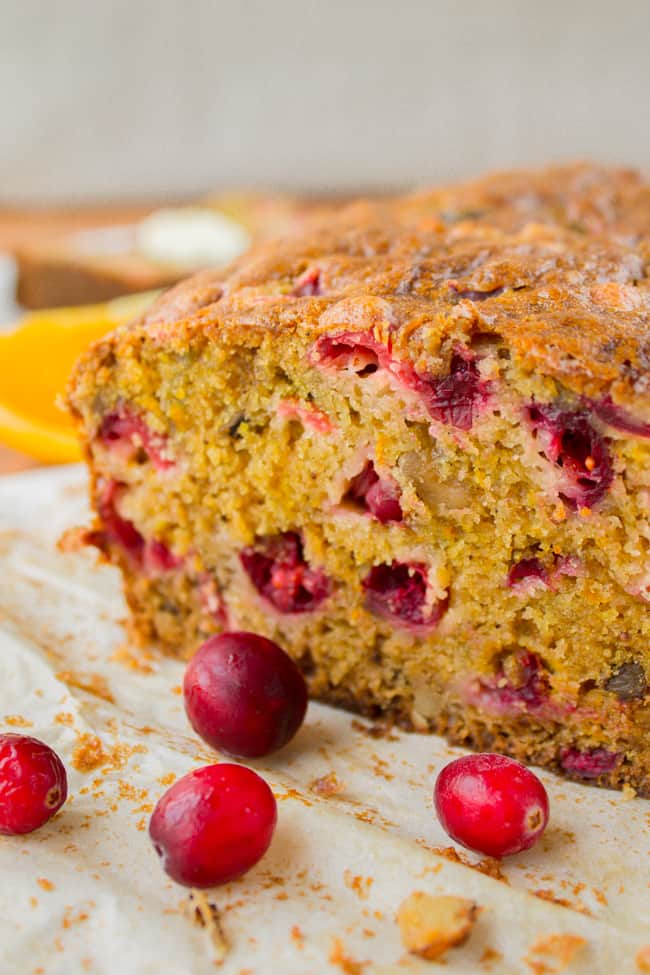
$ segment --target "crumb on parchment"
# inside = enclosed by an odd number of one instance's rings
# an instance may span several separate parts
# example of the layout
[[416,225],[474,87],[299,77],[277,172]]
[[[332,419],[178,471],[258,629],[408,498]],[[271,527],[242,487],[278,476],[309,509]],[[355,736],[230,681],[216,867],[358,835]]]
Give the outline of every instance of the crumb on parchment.
[[566,971],[576,956],[586,944],[585,939],[577,935],[567,934],[551,934],[539,938],[531,947],[524,961],[535,975],[558,975]]
[[339,794],[344,791],[344,785],[333,770],[330,772],[311,781],[309,787],[311,791],[324,798]]
[[479,960],[482,967],[487,971],[491,971],[493,965],[501,961],[503,957],[500,952],[490,947],[486,947],[483,952]]
[[185,915],[198,927],[205,929],[213,950],[215,963],[221,964],[227,955],[228,945],[221,924],[220,913],[216,905],[211,901],[205,891],[193,888],[183,905]]
[[115,699],[111,691],[108,683],[106,679],[103,675],[96,673],[87,673],[68,670],[64,670],[56,673],[56,678],[70,687],[78,689],[97,697],[111,704],[115,704]]
[[119,742],[107,750],[99,737],[90,733],[79,733],[77,744],[71,754],[71,764],[76,770],[85,773],[93,771],[100,767],[106,767],[116,770],[120,770],[124,768],[132,755],[138,753],[145,753],[148,749],[143,745],[129,745]]
[[344,881],[345,885],[355,892],[361,900],[367,900],[370,889],[374,881],[374,877],[366,876],[356,875],[347,869],[344,872]]
[[635,957],[635,961],[638,971],[645,973],[650,973],[650,943],[644,947],[640,948]]
[[508,878],[503,872],[499,861],[491,857],[486,857],[474,863],[469,857],[452,847],[425,847],[433,853],[446,859],[452,862],[461,864],[494,879],[506,884],[510,883]]
[[334,937],[332,940],[332,946],[329,957],[330,962],[340,968],[344,975],[362,975],[364,968],[371,964],[367,961],[358,961],[346,953],[343,943],[340,938]]
[[403,945],[410,952],[428,960],[436,960],[449,949],[460,946],[466,942],[476,921],[479,911],[477,904],[465,898],[447,895],[433,895],[420,891],[415,891],[406,898],[399,907],[396,918]]
[[3,722],[11,727],[17,727],[24,728],[33,727],[33,722],[20,715],[5,715]]
[[529,892],[535,897],[558,905],[588,916],[593,916],[593,912],[588,908],[579,899],[573,900],[556,895],[551,889],[536,889]]

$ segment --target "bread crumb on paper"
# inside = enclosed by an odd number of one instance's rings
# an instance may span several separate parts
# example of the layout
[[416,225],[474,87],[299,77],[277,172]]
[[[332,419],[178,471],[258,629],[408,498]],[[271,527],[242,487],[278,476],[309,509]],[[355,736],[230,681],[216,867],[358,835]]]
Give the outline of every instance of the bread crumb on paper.
[[55,884],[46,878],[37,878],[37,883],[43,890],[48,892],[52,891],[56,889]]
[[580,900],[573,900],[556,895],[551,889],[538,889],[530,891],[535,897],[569,909],[588,916],[593,916],[592,911],[587,908]]
[[650,973],[650,944],[640,948],[636,955],[635,961],[638,971],[645,973]]
[[100,767],[119,771],[125,767],[133,754],[146,754],[147,748],[143,745],[129,745],[122,743],[117,743],[108,750],[106,750],[102,741],[98,736],[88,733],[79,733],[78,742],[72,752],[71,763],[76,770],[82,772],[90,772]]
[[331,796],[337,795],[344,791],[344,785],[333,770],[326,774],[311,781],[309,787],[311,791],[324,798],[328,798]]
[[24,728],[33,727],[33,722],[20,715],[5,715],[4,719],[4,723],[11,727],[17,727]]
[[228,945],[221,924],[220,913],[216,905],[209,898],[205,891],[197,889],[192,889],[187,900],[184,904],[184,911],[187,917],[197,926],[205,929],[214,953],[214,961],[218,964],[223,963],[228,951]]
[[299,925],[293,925],[291,929],[291,938],[295,945],[298,949],[302,949],[304,946],[304,936],[301,929]]
[[501,961],[503,956],[500,952],[490,947],[486,947],[483,952],[479,960],[482,967],[487,971],[491,971],[493,965]]
[[491,857],[486,857],[474,863],[469,857],[452,847],[427,847],[431,852],[452,862],[461,864],[494,879],[506,884],[510,883],[509,879],[502,871],[499,861]]
[[570,934],[552,934],[540,938],[532,945],[524,961],[535,975],[557,975],[566,971],[576,956],[586,944],[585,939],[579,936]]
[[116,662],[136,673],[149,674],[154,672],[154,668],[149,661],[153,660],[153,656],[150,652],[143,648],[138,648],[137,653],[130,645],[123,644],[115,651],[111,657],[111,661]]
[[341,940],[336,937],[332,939],[332,947],[329,957],[329,961],[340,968],[344,975],[362,975],[364,968],[369,965],[369,961],[357,961],[345,952],[344,946]]
[[72,752],[71,759],[71,764],[77,771],[84,772],[89,772],[98,768],[108,760],[108,754],[104,750],[102,741],[98,736],[87,733],[80,734],[79,740]]
[[406,898],[399,907],[396,918],[403,945],[410,952],[428,960],[439,959],[448,949],[460,946],[467,941],[478,915],[479,909],[476,903],[465,898],[447,895],[431,895],[421,891],[415,891]]
[[60,671],[55,674],[56,678],[70,687],[78,689],[97,697],[111,704],[115,704],[115,699],[112,693],[105,677],[97,673],[85,673],[69,670]]
[[361,900],[367,900],[370,889],[374,881],[374,877],[366,877],[359,875],[355,875],[347,868],[344,872],[344,881],[345,885],[355,892]]

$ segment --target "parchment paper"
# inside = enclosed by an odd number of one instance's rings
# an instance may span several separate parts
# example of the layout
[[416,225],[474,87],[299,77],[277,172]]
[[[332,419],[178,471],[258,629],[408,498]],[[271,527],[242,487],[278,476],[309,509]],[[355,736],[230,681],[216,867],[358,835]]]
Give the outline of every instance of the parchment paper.
[[[538,848],[504,862],[501,879],[454,860],[452,846],[433,814],[431,791],[437,770],[457,752],[435,737],[396,733],[376,739],[350,714],[311,703],[306,724],[291,745],[273,759],[251,763],[272,785],[279,801],[279,826],[268,856],[242,880],[210,892],[229,950],[219,970],[209,933],[186,915],[187,891],[165,878],[145,832],[151,808],[174,776],[217,759],[190,730],[182,710],[180,663],[128,649],[119,620],[126,614],[115,570],[95,567],[91,555],[61,555],[54,545],[63,529],[86,520],[84,472],[70,467],[0,478],[0,728],[37,735],[57,749],[69,769],[70,799],[60,814],[39,832],[23,838],[0,838],[0,969],[1,975],[102,973],[300,973],[341,972],[358,975],[393,972],[532,973],[539,975],[561,969],[552,935],[573,935],[586,942],[564,971],[608,975],[638,971],[635,956],[650,940],[650,802],[572,784],[541,772],[552,802],[552,822]],[[402,899],[414,890],[474,898],[483,909],[467,945],[447,953],[444,967],[406,954],[393,917]],[[312,783],[331,772],[337,777],[329,796]],[[463,853],[473,865],[481,858]]]

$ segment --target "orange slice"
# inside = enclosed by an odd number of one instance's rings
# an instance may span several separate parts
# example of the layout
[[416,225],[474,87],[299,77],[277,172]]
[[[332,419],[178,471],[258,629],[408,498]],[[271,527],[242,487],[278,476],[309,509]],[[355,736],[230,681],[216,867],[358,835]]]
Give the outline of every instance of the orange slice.
[[72,421],[55,402],[63,392],[76,359],[92,343],[119,325],[139,315],[153,300],[155,293],[150,292],[116,299],[103,304],[41,311],[27,315],[18,322],[15,329],[5,334],[0,333],[0,442],[46,463],[60,463],[80,460],[81,453]]

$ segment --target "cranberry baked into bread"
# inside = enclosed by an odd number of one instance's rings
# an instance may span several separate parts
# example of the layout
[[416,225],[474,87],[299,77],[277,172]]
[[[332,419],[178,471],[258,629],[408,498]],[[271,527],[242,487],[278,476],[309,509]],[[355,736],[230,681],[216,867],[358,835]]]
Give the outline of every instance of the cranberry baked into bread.
[[634,172],[579,165],[536,172],[510,173],[392,201],[354,204],[316,230],[249,253],[226,272],[202,273],[168,293],[145,317],[96,344],[79,363],[68,395],[86,444],[96,521],[85,537],[122,569],[135,634],[183,657],[221,628],[253,630],[280,642],[302,666],[315,697],[481,748],[501,751],[587,781],[650,792],[650,187]]

